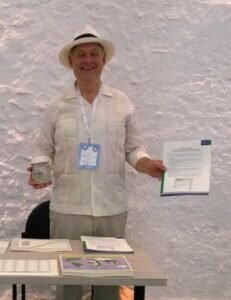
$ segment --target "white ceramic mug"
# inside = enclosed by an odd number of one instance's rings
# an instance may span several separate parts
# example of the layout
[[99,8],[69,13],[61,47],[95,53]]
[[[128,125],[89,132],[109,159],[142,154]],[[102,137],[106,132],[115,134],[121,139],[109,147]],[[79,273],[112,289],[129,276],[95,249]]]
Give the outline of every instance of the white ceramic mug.
[[51,181],[52,175],[52,168],[49,162],[40,162],[36,163],[33,163],[31,164],[32,168],[32,180],[39,184],[43,184],[48,183]]

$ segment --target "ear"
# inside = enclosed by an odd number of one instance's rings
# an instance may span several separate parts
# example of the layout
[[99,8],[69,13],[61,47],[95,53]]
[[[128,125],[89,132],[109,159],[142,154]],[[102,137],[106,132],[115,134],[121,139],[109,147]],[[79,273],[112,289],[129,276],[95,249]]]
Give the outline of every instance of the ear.
[[103,63],[105,66],[106,62],[106,53],[105,51],[103,58]]
[[71,55],[68,55],[69,66],[70,65],[72,68],[72,60]]

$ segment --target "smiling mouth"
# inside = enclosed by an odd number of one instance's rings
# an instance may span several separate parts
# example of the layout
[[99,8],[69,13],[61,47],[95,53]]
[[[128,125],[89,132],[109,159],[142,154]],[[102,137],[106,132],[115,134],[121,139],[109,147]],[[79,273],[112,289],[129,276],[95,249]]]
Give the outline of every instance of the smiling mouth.
[[95,69],[95,67],[93,66],[83,66],[82,65],[81,70],[88,71]]

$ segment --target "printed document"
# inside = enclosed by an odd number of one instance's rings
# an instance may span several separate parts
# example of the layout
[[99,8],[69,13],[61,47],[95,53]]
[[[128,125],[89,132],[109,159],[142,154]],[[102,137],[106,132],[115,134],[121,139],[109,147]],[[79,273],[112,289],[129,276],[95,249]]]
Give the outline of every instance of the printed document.
[[7,250],[10,243],[9,241],[4,240],[0,240],[0,254],[5,254]]
[[84,250],[87,252],[102,252],[117,253],[115,252],[122,253],[130,253],[134,252],[132,248],[128,245],[127,241],[123,238],[107,237],[98,237],[86,236],[82,236],[80,237],[83,244]]
[[163,162],[167,168],[164,174],[162,179],[161,190],[161,196],[180,195],[209,195],[210,179],[211,157],[211,147],[212,143],[211,140],[193,140],[191,141],[168,142],[164,144],[163,158]]
[[6,276],[13,275],[18,276],[16,275],[33,276],[58,276],[58,267],[57,260],[51,259],[45,260],[47,259],[0,259],[0,275],[4,275]]

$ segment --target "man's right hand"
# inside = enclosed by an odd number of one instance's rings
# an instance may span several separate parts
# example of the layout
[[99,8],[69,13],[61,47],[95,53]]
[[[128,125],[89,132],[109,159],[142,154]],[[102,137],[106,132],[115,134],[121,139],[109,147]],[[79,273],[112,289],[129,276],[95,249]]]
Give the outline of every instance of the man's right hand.
[[34,188],[35,189],[41,189],[45,188],[53,183],[51,182],[53,181],[47,182],[49,183],[40,184],[35,182],[32,178],[32,167],[28,167],[27,170],[29,173],[30,171],[30,175],[28,180],[28,184]]

